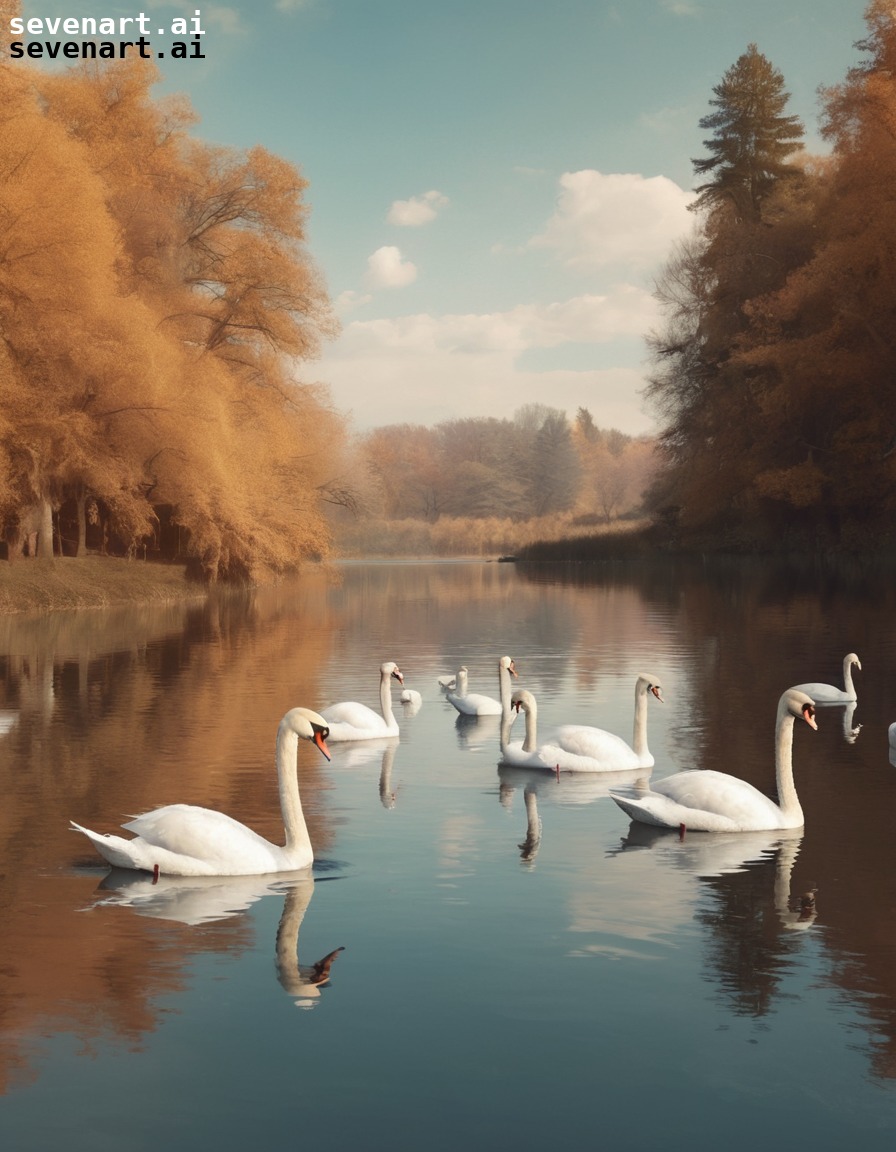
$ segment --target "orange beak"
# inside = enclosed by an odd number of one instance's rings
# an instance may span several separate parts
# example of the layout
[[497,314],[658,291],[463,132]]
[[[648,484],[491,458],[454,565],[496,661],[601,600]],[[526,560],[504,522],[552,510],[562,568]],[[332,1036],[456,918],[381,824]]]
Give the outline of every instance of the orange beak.
[[313,741],[328,761],[332,759],[323,734],[320,730],[314,730]]

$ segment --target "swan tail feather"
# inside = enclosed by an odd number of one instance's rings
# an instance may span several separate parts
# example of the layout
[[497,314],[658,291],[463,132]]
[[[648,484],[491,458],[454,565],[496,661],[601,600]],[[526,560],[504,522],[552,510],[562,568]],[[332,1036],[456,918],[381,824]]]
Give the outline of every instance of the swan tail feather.
[[134,870],[153,871],[154,863],[142,857],[146,854],[140,851],[141,845],[137,842],[115,835],[109,835],[97,833],[70,820],[71,828],[85,835],[91,842],[102,857],[112,866]]

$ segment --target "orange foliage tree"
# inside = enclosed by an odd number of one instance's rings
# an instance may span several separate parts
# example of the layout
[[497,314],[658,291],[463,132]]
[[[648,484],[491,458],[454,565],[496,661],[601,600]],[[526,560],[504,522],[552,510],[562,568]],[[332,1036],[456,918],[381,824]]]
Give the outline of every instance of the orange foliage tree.
[[896,183],[896,15],[891,4],[876,0],[865,11],[870,33],[859,45],[867,60],[850,70],[844,82],[824,91],[825,116],[824,131],[835,147],[814,221],[817,237],[815,253],[780,291],[755,302],[751,308],[752,330],[738,359],[763,380],[763,401],[773,426],[781,430],[774,439],[775,451],[757,477],[758,488],[787,508],[822,508],[827,525],[838,534],[843,527],[891,517],[896,503],[896,390],[893,385],[896,356],[896,209],[891,191]]
[[0,498],[7,521],[21,521],[35,503],[42,511],[40,539],[47,554],[48,510],[67,500],[104,502],[124,543],[135,542],[153,526],[154,509],[165,505],[188,534],[190,550],[208,577],[248,575],[259,565],[281,569],[328,551],[329,536],[321,505],[334,483],[345,430],[324,389],[297,381],[296,365],[311,358],[335,328],[325,288],[304,246],[306,183],[293,166],[258,147],[246,153],[208,146],[188,135],[193,113],[183,99],[154,100],[150,91],[158,76],[153,63],[136,59],[48,74],[2,64],[2,160],[6,177],[0,190],[0,318],[10,434],[0,427]]
[[712,199],[693,239],[678,248],[656,285],[666,311],[666,326],[650,337],[656,365],[648,391],[666,422],[662,438],[665,465],[652,493],[653,505],[677,516],[683,529],[726,541],[862,546],[889,529],[896,500],[896,390],[892,385],[896,344],[896,212],[891,191],[896,181],[896,13],[888,0],[872,0],[865,12],[868,34],[857,46],[865,56],[840,83],[823,90],[823,131],[833,148],[826,159],[798,158],[764,188],[758,221],[731,208],[725,199]]

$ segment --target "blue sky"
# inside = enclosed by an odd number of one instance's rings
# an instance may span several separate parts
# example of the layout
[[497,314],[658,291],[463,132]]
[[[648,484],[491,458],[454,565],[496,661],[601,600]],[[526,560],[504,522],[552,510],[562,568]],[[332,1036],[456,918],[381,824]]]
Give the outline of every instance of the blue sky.
[[201,11],[205,60],[164,61],[165,89],[188,92],[200,117],[197,134],[215,143],[244,147],[259,143],[299,165],[309,184],[309,245],[342,321],[342,335],[299,375],[329,384],[334,403],[359,431],[388,422],[424,423],[465,416],[504,416],[535,401],[564,409],[589,408],[598,424],[636,434],[656,427],[640,396],[647,364],[643,335],[659,321],[650,284],[675,242],[694,225],[686,209],[693,183],[691,158],[704,154],[698,120],[708,112],[712,87],[752,41],[782,72],[811,151],[825,151],[818,133],[817,88],[839,82],[860,56],[853,44],[865,33],[864,0],[373,0],[233,0],[229,2],[46,0],[24,4],[24,16],[148,15],[154,27]]

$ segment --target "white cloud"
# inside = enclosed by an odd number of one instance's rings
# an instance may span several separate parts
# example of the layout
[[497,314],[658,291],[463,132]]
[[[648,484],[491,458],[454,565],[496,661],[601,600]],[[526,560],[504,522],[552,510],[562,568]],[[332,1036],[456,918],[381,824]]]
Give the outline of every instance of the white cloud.
[[414,282],[417,277],[417,268],[412,262],[403,260],[400,249],[394,246],[383,246],[376,250],[368,259],[367,281],[373,287],[385,288],[402,287]]
[[693,218],[686,208],[694,197],[665,176],[647,177],[635,174],[607,174],[588,169],[564,174],[559,181],[560,189],[556,209],[542,233],[530,240],[530,246],[553,249],[568,266],[591,270],[605,265],[624,264],[630,267],[648,267],[656,264],[667,255],[673,242],[688,233],[693,228]]
[[405,227],[418,227],[430,222],[434,219],[440,210],[447,206],[449,202],[448,198],[436,190],[430,190],[418,197],[412,197],[407,200],[397,200],[392,203],[387,218],[389,223]]
[[[340,338],[327,350],[319,368],[320,378],[330,385],[336,406],[351,413],[356,429],[409,421],[430,424],[463,416],[502,416],[529,402],[549,403],[573,415],[579,406],[588,406],[597,422],[635,435],[653,430],[655,422],[643,404],[645,348],[642,337],[662,322],[658,303],[645,286],[674,243],[694,227],[687,206],[694,196],[666,178],[583,170],[562,175],[555,209],[537,235],[515,254],[523,260],[540,248],[576,274],[577,286],[543,301],[526,292],[527,300],[496,312],[392,315],[383,310],[371,320],[351,310],[370,297],[354,293],[343,293],[338,305],[345,322]],[[396,247],[384,246],[369,258],[366,290],[410,284],[418,269]],[[402,206],[427,202],[421,197]]]
[[414,282],[418,275],[417,267],[411,261],[403,259],[400,249],[396,246],[381,246],[368,259],[367,281],[372,287],[389,288],[405,286]]
[[[619,351],[613,344],[621,339],[630,345],[657,321],[657,305],[651,296],[642,290],[625,284],[604,295],[584,295],[545,305],[527,304],[492,314],[413,315],[349,322],[318,368],[319,377],[330,384],[336,406],[351,411],[355,427],[360,429],[410,420],[427,424],[463,416],[504,416],[526,403],[541,402],[565,409],[572,416],[580,405],[589,407],[598,423],[638,435],[653,427],[638,394],[644,383],[641,372],[629,363],[618,365]],[[550,368],[551,349],[594,345],[593,369]],[[540,371],[522,369],[518,363],[523,353],[546,350],[547,369]]]

